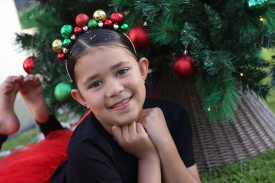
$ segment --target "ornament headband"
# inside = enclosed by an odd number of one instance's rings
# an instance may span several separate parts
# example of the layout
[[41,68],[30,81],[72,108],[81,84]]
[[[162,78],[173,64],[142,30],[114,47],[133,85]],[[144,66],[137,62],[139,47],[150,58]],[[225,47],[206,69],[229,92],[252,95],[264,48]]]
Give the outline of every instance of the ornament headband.
[[130,39],[124,32],[128,31],[128,26],[127,24],[123,24],[123,18],[124,18],[122,14],[118,12],[112,13],[111,17],[110,15],[110,19],[111,20],[107,19],[106,13],[102,10],[96,10],[93,15],[93,19],[89,19],[88,15],[82,13],[78,15],[77,16],[75,21],[77,25],[78,26],[74,28],[70,25],[64,25],[61,29],[61,34],[64,39],[63,41],[59,39],[54,40],[52,44],[52,50],[58,53],[58,58],[61,62],[66,60],[66,53],[68,53],[73,41],[82,33],[90,29],[103,28],[105,28],[117,30],[127,37],[132,45],[135,52],[136,53],[135,47]]

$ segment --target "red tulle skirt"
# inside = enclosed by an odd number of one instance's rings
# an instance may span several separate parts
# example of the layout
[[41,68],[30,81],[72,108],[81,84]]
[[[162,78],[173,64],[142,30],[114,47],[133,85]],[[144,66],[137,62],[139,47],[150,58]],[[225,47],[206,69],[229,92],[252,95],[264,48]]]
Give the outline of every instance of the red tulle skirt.
[[61,163],[67,159],[67,155],[66,153],[69,142],[72,132],[69,130],[56,130],[49,133],[45,139],[35,144],[33,144],[23,147],[18,148],[14,150],[8,155],[0,159],[0,182],[7,183],[40,183],[49,182],[50,179],[55,170]]

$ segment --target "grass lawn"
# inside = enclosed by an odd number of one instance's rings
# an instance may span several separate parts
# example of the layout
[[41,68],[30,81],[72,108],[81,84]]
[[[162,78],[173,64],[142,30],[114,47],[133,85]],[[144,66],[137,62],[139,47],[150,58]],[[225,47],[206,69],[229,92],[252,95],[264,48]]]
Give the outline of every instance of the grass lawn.
[[36,138],[35,137],[39,132],[39,128],[37,127],[32,129],[31,129],[23,133],[13,137],[7,140],[3,145],[1,149],[1,151],[5,151],[12,150],[19,146],[24,146],[28,144],[35,143]]
[[249,158],[240,163],[229,163],[223,166],[207,172],[200,173],[200,176],[203,183],[275,183],[275,149],[271,150],[271,149],[266,152],[258,156],[253,158]]

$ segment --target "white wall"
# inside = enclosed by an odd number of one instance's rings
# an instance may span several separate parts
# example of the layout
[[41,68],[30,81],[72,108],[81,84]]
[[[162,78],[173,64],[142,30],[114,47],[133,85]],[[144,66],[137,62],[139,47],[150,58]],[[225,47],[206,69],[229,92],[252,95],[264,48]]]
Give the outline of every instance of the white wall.
[[[23,63],[25,59],[28,55],[25,53],[19,53],[19,47],[14,43],[15,37],[15,33],[18,32],[18,34],[21,30],[16,8],[13,0],[0,0],[0,58],[0,84],[4,81],[7,76],[12,75],[26,75],[26,74],[23,68]],[[34,120],[30,112],[27,108],[19,94],[16,99],[15,107],[15,111],[20,121],[21,126],[20,127],[21,130],[25,128],[34,123]]]
[[16,75],[25,74],[24,70],[23,69],[23,62],[26,57],[27,59],[27,55],[23,53],[18,54],[19,47],[14,44],[15,37],[15,33],[21,31],[21,29],[16,9],[15,5],[13,0],[1,0],[0,3],[0,17],[1,21],[0,28],[0,77],[0,84],[4,81],[7,76],[12,75]]

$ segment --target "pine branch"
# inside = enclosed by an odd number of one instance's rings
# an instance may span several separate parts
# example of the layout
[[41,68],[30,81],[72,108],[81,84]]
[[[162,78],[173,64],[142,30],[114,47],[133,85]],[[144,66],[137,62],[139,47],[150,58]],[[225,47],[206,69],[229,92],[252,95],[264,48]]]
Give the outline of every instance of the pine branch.
[[[233,115],[233,111],[237,108],[238,104],[238,100],[240,99],[239,90],[237,87],[237,82],[233,77],[229,75],[223,74],[213,76],[209,76],[207,73],[200,72],[199,76],[196,83],[198,91],[201,94],[203,102],[203,107],[204,111],[208,114],[211,121],[216,122],[229,121]],[[204,78],[207,77],[207,79]]]
[[178,39],[180,35],[178,33],[179,27],[175,24],[172,22],[162,22],[159,24],[149,24],[148,28],[149,32],[148,36],[151,38],[151,42],[154,44],[161,45],[174,45],[178,43],[179,39]]

